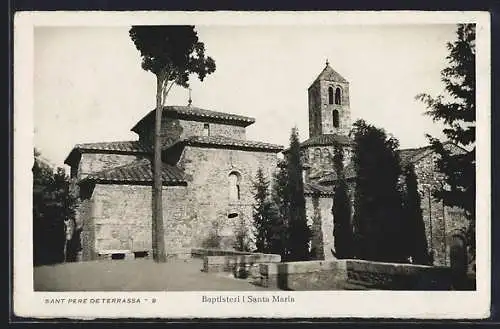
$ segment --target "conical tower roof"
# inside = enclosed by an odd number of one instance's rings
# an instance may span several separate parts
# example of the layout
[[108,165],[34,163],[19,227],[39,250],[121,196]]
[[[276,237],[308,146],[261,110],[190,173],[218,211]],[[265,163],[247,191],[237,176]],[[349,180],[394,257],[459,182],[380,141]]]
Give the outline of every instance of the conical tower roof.
[[314,82],[318,81],[319,80],[323,80],[339,82],[344,83],[348,83],[348,81],[337,72],[330,66],[328,61],[327,60],[325,68],[323,70],[315,80]]

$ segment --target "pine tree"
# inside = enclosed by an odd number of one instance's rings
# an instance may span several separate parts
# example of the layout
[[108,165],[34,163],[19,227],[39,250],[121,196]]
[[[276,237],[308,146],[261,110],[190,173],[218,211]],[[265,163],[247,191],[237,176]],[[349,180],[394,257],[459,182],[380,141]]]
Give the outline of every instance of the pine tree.
[[407,253],[412,258],[413,263],[426,265],[430,265],[431,261],[428,249],[427,240],[421,206],[421,200],[420,195],[418,192],[417,177],[415,173],[413,165],[409,163],[404,169],[405,190],[403,202],[403,220],[407,221],[407,231],[405,234],[407,238]]
[[334,221],[334,231],[333,231],[335,250],[335,257],[341,259],[353,257],[353,231],[351,221],[351,202],[348,193],[348,189],[343,166],[344,154],[342,146],[338,144],[334,146],[334,155],[333,159],[335,172],[337,176],[337,180],[335,185],[332,210]]
[[287,165],[288,187],[290,198],[290,205],[288,229],[289,229],[289,243],[288,247],[290,252],[289,258],[293,261],[307,260],[309,256],[309,246],[311,235],[311,231],[308,225],[306,216],[305,207],[304,185],[302,175],[302,167],[300,153],[300,143],[297,128],[293,128],[290,138],[290,147],[287,156]]
[[356,211],[354,217],[356,247],[359,258],[376,261],[401,262],[407,261],[404,241],[405,237],[402,233],[406,231],[405,224],[402,220],[402,198],[399,186],[399,179],[401,172],[398,150],[399,143],[395,138],[387,136],[384,130],[367,124],[361,119],[354,123],[353,131],[354,139],[353,160],[356,172],[355,207]]
[[143,26],[133,26],[129,31],[129,35],[135,46],[141,55],[142,61],[141,65],[143,69],[154,74],[156,78],[156,99],[154,141],[152,168],[153,168],[152,211],[152,239],[153,259],[158,262],[166,262],[166,257],[162,203],[162,184],[161,169],[162,165],[161,154],[162,144],[160,140],[162,112],[165,101],[174,84],[188,88],[190,75],[195,73],[202,82],[206,76],[214,72],[216,68],[215,62],[211,57],[205,56],[205,48],[204,43],[200,42],[194,26],[184,26],[180,25],[160,26],[145,25]]
[[428,109],[426,113],[435,121],[439,121],[445,124],[443,131],[446,141],[450,141],[455,144],[464,147],[467,151],[463,153],[454,154],[443,146],[443,142],[434,137],[428,136],[435,152],[440,155],[437,164],[438,169],[444,176],[445,189],[434,191],[434,197],[443,202],[446,206],[459,207],[464,210],[470,224],[468,230],[468,244],[474,259],[475,255],[475,205],[476,197],[475,193],[476,185],[475,166],[476,100],[475,43],[476,35],[476,24],[458,24],[457,29],[457,39],[452,43],[447,43],[449,54],[446,58],[449,65],[441,71],[441,79],[445,86],[445,94],[433,97],[427,94],[420,94],[415,97],[425,103]]

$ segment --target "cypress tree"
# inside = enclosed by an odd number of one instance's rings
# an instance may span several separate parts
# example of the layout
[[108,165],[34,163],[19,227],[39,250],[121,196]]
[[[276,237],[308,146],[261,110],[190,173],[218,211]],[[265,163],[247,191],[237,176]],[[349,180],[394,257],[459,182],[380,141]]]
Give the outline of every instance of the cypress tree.
[[288,189],[290,194],[289,229],[289,243],[290,259],[293,261],[307,260],[309,256],[309,245],[311,236],[311,232],[307,222],[305,207],[304,185],[302,175],[302,167],[300,153],[300,145],[297,127],[294,127],[290,137],[290,145],[287,160]]
[[348,188],[343,167],[344,153],[341,145],[335,145],[333,161],[334,163],[334,169],[337,176],[337,180],[334,189],[333,203],[332,210],[334,221],[334,228],[333,232],[335,251],[335,257],[340,259],[353,257],[353,252],[352,247],[353,231],[351,221],[351,202],[348,193]]
[[354,218],[356,246],[359,258],[376,261],[399,262],[408,261],[404,245],[404,223],[402,219],[402,198],[399,186],[399,179],[401,172],[398,150],[399,143],[395,138],[387,136],[384,130],[367,124],[364,120],[359,120],[354,123],[353,131],[354,139],[353,161],[357,175],[356,179],[355,202],[356,210]]
[[403,217],[407,224],[407,230],[405,233],[408,242],[407,251],[408,255],[412,257],[413,263],[426,265],[430,264],[430,259],[429,255],[426,235],[421,206],[421,199],[417,187],[417,178],[412,164],[408,164],[404,169],[405,189],[403,204]]
[[272,226],[271,237],[271,252],[276,253],[281,255],[283,261],[287,261],[289,258],[289,231],[288,224],[290,219],[289,215],[290,209],[290,195],[288,187],[288,177],[286,161],[280,161],[278,164],[278,170],[274,173],[273,177],[272,192],[271,196],[274,209],[276,213],[276,225]]
[[269,252],[270,246],[270,241],[271,227],[275,217],[269,197],[269,182],[265,179],[262,168],[259,168],[256,175],[255,180],[253,184],[255,204],[253,212],[253,220],[255,231],[255,239],[256,251],[264,253]]

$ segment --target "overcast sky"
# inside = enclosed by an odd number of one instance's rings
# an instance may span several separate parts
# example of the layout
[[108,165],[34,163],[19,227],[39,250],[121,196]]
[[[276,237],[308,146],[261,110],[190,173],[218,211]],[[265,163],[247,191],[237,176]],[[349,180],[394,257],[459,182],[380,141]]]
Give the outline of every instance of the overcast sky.
[[[402,147],[413,147],[426,145],[426,132],[438,136],[442,128],[423,115],[425,107],[413,97],[420,92],[441,93],[440,71],[446,64],[446,42],[455,39],[455,25],[430,25],[300,26],[197,26],[200,38],[205,44],[207,54],[216,60],[217,70],[200,83],[194,76],[191,80],[193,105],[207,109],[256,117],[256,123],[246,129],[248,139],[287,145],[291,128],[296,125],[299,129],[301,141],[308,138],[308,109],[307,88],[323,69],[327,58],[332,67],[350,82],[351,119],[361,118],[384,129],[399,139]],[[153,74],[142,70],[139,54],[128,35],[129,27],[36,27],[34,37],[34,103],[35,145],[54,165],[61,166],[74,144],[90,142],[136,140],[138,136],[130,131],[134,124],[155,107],[155,80]],[[188,91],[181,87],[174,87],[166,102],[167,105],[187,105]]]

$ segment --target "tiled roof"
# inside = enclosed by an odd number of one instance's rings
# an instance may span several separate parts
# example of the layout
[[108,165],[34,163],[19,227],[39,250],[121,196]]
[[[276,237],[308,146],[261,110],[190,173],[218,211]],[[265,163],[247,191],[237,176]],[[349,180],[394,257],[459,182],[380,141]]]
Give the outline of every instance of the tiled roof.
[[308,195],[315,194],[327,196],[329,196],[333,195],[333,187],[331,186],[323,186],[311,183],[305,183],[304,186],[304,194]]
[[[165,106],[163,109],[163,115],[172,116],[177,116],[181,118],[204,120],[210,119],[242,126],[245,127],[255,122],[255,118],[240,115],[208,110],[192,106],[182,106],[175,105],[171,106]],[[135,132],[139,132],[141,126],[148,122],[152,122],[154,118],[155,110],[152,110],[135,125],[131,130]]]
[[422,154],[431,149],[431,146],[424,146],[426,147],[415,148],[401,149],[399,154],[400,156],[401,162],[400,162],[402,167],[406,166],[406,165],[416,161]]
[[66,164],[71,165],[72,159],[74,157],[79,153],[90,152],[100,152],[107,153],[128,154],[133,153],[146,154],[152,152],[150,148],[138,141],[117,141],[115,142],[104,142],[90,143],[76,144],[64,162]]
[[245,150],[259,150],[264,151],[279,152],[283,150],[283,146],[274,144],[266,143],[258,141],[253,141],[236,139],[223,136],[192,136],[174,143],[171,147],[177,145],[206,146],[215,146],[222,147],[235,148]]
[[337,72],[329,65],[326,65],[326,66],[316,79],[315,81],[322,80],[336,81],[339,82],[344,83],[348,83],[348,81]]
[[347,145],[352,143],[348,136],[337,134],[321,134],[323,135],[314,136],[303,142],[301,144],[302,147],[309,146],[317,146],[332,145],[336,143],[339,143],[343,145]]
[[[89,181],[105,183],[134,183],[138,184],[151,183],[153,179],[151,165],[151,161],[148,159],[140,159],[129,164],[112,168],[91,174],[84,179]],[[184,175],[181,169],[177,167],[163,163],[162,170],[162,181],[163,185],[177,185],[185,183]]]
[[102,150],[109,151],[130,152],[137,152],[146,153],[151,151],[151,149],[147,147],[142,143],[138,141],[119,141],[115,142],[102,142],[94,143],[76,144],[74,148],[82,150]]

